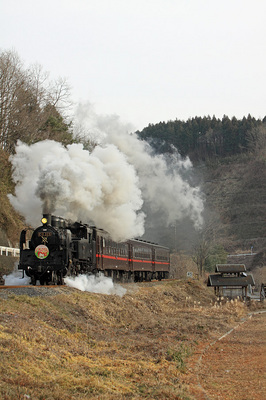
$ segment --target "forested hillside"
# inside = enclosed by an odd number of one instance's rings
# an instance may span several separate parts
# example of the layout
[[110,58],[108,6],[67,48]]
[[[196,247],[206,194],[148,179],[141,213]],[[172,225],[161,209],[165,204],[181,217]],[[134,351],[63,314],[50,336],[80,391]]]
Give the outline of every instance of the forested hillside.
[[178,120],[165,122],[161,122],[157,124],[151,124],[138,133],[139,137],[150,142],[157,152],[173,152],[173,145],[182,156],[188,156],[194,161],[204,161],[216,158],[222,158],[238,154],[252,150],[258,145],[260,141],[265,140],[265,136],[266,116],[262,119],[256,119],[249,115],[239,120],[235,117],[231,118],[225,116],[221,119],[214,117],[195,117],[184,121]]

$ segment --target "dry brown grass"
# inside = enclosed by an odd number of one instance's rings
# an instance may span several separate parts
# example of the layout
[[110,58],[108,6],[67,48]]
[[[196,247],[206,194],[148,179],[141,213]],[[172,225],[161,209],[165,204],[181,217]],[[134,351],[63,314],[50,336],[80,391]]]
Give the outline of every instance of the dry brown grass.
[[64,291],[55,288],[55,296],[37,297],[9,295],[8,299],[0,298],[1,309],[0,318],[0,398],[6,400],[29,399],[33,400],[100,399],[190,399],[184,378],[187,367],[187,362],[199,341],[210,339],[224,332],[248,311],[245,304],[238,302],[217,302],[210,290],[196,281],[171,281],[158,284],[129,284],[127,294],[123,297],[84,293],[67,287]]

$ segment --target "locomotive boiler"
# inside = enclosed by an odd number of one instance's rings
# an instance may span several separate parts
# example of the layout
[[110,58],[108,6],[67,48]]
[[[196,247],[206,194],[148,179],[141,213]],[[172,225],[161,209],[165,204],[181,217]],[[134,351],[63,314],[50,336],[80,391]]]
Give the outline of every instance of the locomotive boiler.
[[164,279],[168,277],[170,268],[170,253],[168,248],[157,244],[137,239],[131,239],[124,242],[115,242],[106,231],[80,222],[72,222],[60,217],[44,214],[41,225],[33,231],[30,240],[27,240],[27,230],[22,230],[20,238],[20,258],[18,268],[31,278],[31,284],[35,285],[38,280],[41,285],[48,284],[63,284],[63,279],[66,275],[75,276],[82,274],[95,274],[100,272],[116,281],[148,281],[152,279]]

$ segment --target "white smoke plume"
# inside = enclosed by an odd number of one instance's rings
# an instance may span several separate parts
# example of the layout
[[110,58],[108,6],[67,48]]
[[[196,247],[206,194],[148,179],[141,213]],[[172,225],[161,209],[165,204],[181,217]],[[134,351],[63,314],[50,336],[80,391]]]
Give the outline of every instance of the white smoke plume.
[[144,230],[144,215],[140,210],[143,204],[139,182],[135,169],[127,160],[124,154],[115,146],[111,144],[103,146],[98,146],[91,152],[84,150],[82,144],[73,144],[64,148],[60,143],[48,140],[28,146],[20,141],[17,146],[15,155],[11,158],[14,169],[13,177],[16,183],[15,196],[8,195],[12,205],[25,217],[27,222],[35,226],[39,223],[42,212],[48,212],[74,220],[93,223],[97,226],[107,230],[116,241],[123,240],[143,234]]
[[162,155],[155,155],[147,142],[139,140],[136,134],[129,134],[133,129],[132,125],[122,123],[117,115],[97,115],[90,103],[86,104],[80,104],[77,110],[77,119],[79,126],[83,126],[83,132],[94,140],[96,136],[101,143],[106,145],[111,143],[117,147],[122,153],[126,155],[128,161],[136,169],[139,179],[143,199],[146,204],[153,213],[159,212],[164,216],[165,224],[168,225],[184,218],[189,217],[193,222],[196,229],[202,227],[203,221],[202,215],[204,208],[204,201],[199,187],[192,186],[184,177],[187,174],[192,171],[193,166],[189,158],[182,159],[176,150],[167,159]]
[[121,297],[126,293],[126,289],[122,287],[122,286],[118,284],[114,284],[111,278],[107,277],[100,273],[96,275],[80,275],[76,277],[69,277],[63,278],[67,286],[79,289],[79,290],[84,291],[95,293],[106,294],[108,295],[115,294]]

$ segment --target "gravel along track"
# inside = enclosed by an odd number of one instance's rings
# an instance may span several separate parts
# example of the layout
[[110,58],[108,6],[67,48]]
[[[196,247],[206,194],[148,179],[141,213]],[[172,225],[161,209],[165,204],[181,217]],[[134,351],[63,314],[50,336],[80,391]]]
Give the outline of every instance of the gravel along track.
[[261,400],[266,398],[266,311],[253,314],[247,319],[216,341],[206,347],[200,359],[200,364],[197,369],[198,384],[201,389],[194,398],[198,400]]
[[19,286],[17,287],[5,287],[4,289],[0,290],[0,298],[2,298],[6,299],[11,295],[26,295],[31,297],[44,296],[54,296],[58,294],[64,293],[65,295],[68,291],[73,293],[73,289],[65,286]]

